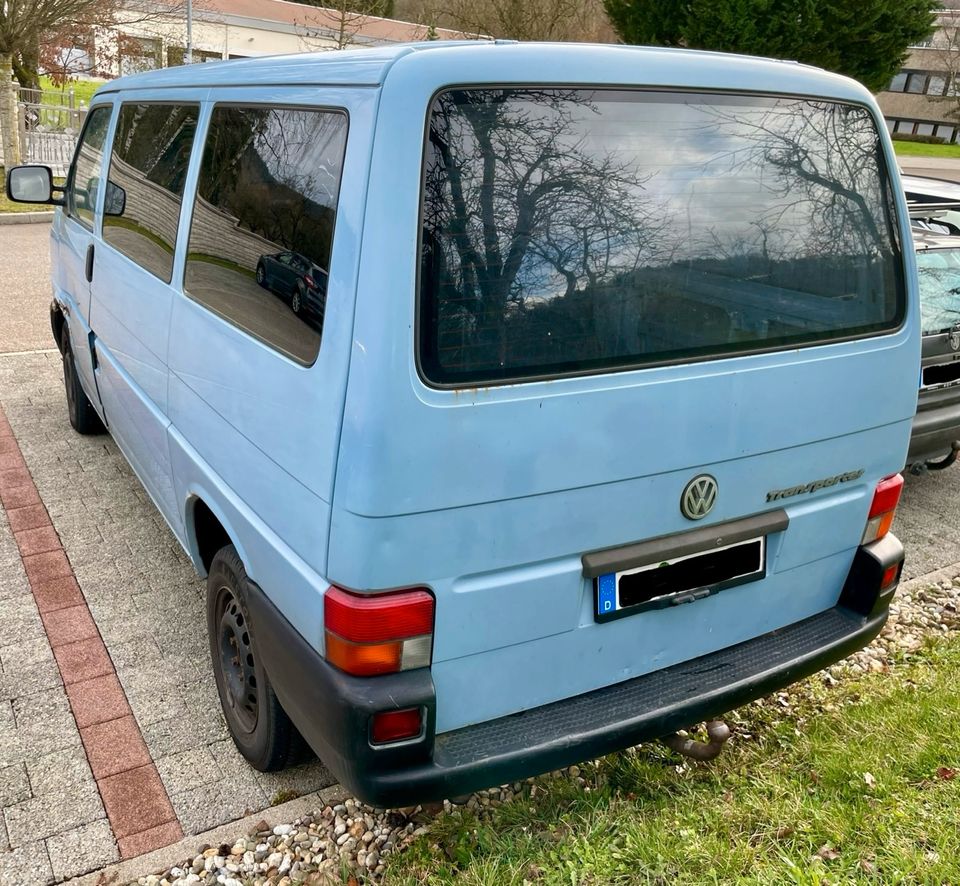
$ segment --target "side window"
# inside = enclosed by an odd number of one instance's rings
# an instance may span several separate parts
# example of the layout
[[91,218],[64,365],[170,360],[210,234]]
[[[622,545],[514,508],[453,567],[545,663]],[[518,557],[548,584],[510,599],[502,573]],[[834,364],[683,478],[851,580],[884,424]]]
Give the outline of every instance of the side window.
[[170,282],[183,190],[198,118],[198,105],[125,104],[121,108],[114,138],[105,200],[103,230],[104,240],[165,282]]
[[102,157],[112,110],[111,106],[99,106],[89,112],[76,152],[66,193],[66,213],[76,219],[86,227],[93,228],[96,203],[102,175]]
[[189,296],[253,336],[306,366],[314,362],[319,350],[326,303],[327,279],[347,130],[347,118],[343,112],[278,108],[217,106],[213,112],[204,151],[189,240],[184,289]]

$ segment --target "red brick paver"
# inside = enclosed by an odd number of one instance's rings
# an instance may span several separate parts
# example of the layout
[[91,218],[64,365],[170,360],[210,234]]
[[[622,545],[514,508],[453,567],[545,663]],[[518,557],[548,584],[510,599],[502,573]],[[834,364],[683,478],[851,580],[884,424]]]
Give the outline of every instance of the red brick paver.
[[79,729],[95,724],[115,720],[130,714],[130,708],[122,688],[115,674],[110,674],[67,686],[66,690]]
[[81,735],[94,776],[97,780],[152,764],[152,759],[135,720],[131,713],[121,718],[89,726],[81,729]]
[[98,783],[103,801],[117,837],[127,837],[175,821],[175,815],[155,765],[151,763],[142,767],[103,778]]
[[95,623],[86,605],[80,604],[50,611],[40,614],[52,649],[67,644],[98,637],[99,633]]
[[116,673],[61,543],[24,461],[9,424],[0,408],[0,498],[20,552],[20,556],[63,681],[93,774],[122,857],[129,858],[173,843],[184,835]]

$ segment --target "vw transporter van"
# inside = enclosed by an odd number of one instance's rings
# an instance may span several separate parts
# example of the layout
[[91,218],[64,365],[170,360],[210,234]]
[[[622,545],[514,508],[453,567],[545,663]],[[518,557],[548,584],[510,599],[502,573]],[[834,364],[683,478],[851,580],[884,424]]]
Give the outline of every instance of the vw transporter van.
[[10,197],[54,202],[52,329],[62,355],[70,422],[83,434],[107,428],[207,583],[210,650],[224,714],[238,748],[260,770],[283,767],[300,734],[344,784],[366,800],[385,806],[458,795],[613,751],[717,715],[820,669],[868,643],[882,627],[902,567],[903,547],[890,532],[917,398],[920,329],[909,221],[889,138],[873,97],[856,82],[801,65],[707,53],[609,46],[434,43],[180,67],[118,79],[94,95],[63,192],[41,166],[10,170]]

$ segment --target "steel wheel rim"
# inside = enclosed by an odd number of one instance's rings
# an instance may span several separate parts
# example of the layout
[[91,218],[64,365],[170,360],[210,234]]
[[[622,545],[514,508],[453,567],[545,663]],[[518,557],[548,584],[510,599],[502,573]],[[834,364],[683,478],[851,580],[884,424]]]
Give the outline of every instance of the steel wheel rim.
[[245,617],[237,599],[227,587],[222,587],[220,591],[222,603],[219,609],[218,632],[219,665],[222,678],[224,701],[238,727],[245,733],[252,733],[257,725],[259,707],[255,671],[255,662]]
[[302,307],[302,297],[299,289],[294,292],[291,303],[294,313],[299,313]]

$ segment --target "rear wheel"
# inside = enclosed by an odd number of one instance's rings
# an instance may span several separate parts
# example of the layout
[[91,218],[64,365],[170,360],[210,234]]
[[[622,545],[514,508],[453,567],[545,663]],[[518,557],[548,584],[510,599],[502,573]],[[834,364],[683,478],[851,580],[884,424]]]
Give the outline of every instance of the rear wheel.
[[298,282],[296,287],[291,297],[291,307],[294,313],[299,315],[303,311],[305,294],[304,291],[304,287],[302,282]]
[[261,263],[257,264],[255,274],[257,283],[261,286],[266,286],[266,281],[265,266]]
[[64,383],[70,424],[79,434],[90,435],[103,433],[105,429],[100,419],[82,387],[78,378],[74,356],[67,327],[64,325],[61,343]]
[[243,564],[231,544],[217,552],[210,566],[207,583],[207,621],[213,669],[222,708],[231,737],[241,754],[259,771],[274,771],[284,768],[298,753],[300,745],[299,734],[280,705],[256,652],[253,633],[244,600],[248,580]]

